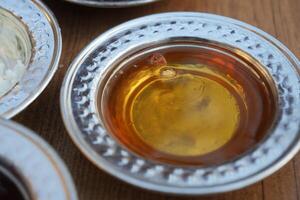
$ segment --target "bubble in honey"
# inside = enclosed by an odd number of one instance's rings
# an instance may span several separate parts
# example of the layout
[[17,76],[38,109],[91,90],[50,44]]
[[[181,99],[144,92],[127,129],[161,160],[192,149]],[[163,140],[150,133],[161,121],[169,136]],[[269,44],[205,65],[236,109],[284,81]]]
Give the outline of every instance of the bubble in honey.
[[176,75],[176,71],[174,69],[170,68],[165,67],[167,68],[163,68],[160,70],[160,74],[161,78],[174,78]]

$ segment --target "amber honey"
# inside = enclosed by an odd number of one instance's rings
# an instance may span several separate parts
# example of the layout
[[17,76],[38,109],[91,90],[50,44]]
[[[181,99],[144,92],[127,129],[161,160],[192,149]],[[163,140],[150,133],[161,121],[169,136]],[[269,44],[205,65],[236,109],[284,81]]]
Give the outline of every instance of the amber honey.
[[202,48],[194,46],[184,46],[180,46],[150,50],[137,56],[129,56],[125,62],[119,64],[118,69],[111,73],[106,83],[104,91],[99,98],[99,103],[104,124],[112,135],[129,150],[143,157],[160,162],[184,165],[210,165],[224,162],[235,158],[250,149],[261,141],[271,127],[275,114],[275,99],[267,79],[263,73],[258,69],[256,65],[238,55],[233,56],[211,48]]

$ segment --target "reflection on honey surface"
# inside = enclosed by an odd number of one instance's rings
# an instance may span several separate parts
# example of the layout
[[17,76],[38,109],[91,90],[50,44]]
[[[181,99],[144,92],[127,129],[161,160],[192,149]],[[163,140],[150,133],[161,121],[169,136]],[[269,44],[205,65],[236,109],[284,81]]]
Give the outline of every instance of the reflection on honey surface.
[[164,50],[150,53],[132,61],[115,73],[106,86],[106,94],[102,99],[101,106],[105,124],[111,133],[130,150],[140,155],[153,160],[170,163],[194,165],[207,165],[220,163],[233,158],[244,152],[260,141],[265,134],[271,123],[274,116],[274,99],[262,77],[233,58],[217,52],[192,48],[182,48]]
[[[131,115],[130,118],[134,128],[141,139],[154,148],[166,153],[185,156],[190,155],[201,155],[210,152],[219,148],[229,141],[234,134],[239,122],[239,116],[240,110],[239,106],[244,106],[242,101],[240,100],[241,105],[237,105],[236,95],[232,95],[229,90],[235,92],[229,84],[224,87],[221,83],[226,84],[222,79],[218,80],[213,80],[209,78],[209,74],[200,74],[204,71],[209,71],[208,67],[200,66],[189,66],[197,70],[188,70],[184,68],[190,68],[184,65],[171,67],[172,71],[178,73],[172,77],[165,75],[157,75],[155,79],[141,88],[139,92],[133,100],[130,110]],[[157,69],[162,71],[171,69]]]

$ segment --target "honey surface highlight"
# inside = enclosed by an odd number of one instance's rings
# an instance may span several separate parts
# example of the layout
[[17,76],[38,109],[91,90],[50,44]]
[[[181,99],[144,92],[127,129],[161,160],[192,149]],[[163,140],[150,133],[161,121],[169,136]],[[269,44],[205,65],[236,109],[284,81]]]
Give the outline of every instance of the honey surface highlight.
[[[209,76],[201,75],[201,71],[209,71],[208,67],[195,65],[187,66],[186,65],[169,67],[166,69],[160,67],[156,70],[162,73],[153,73],[154,80],[144,86],[138,93],[132,102],[128,102],[131,108],[131,121],[137,133],[143,141],[152,147],[166,153],[177,155],[186,156],[201,155],[210,152],[219,148],[228,142],[234,134],[239,122],[239,116],[240,110],[234,95],[230,94],[229,88],[234,92],[230,84],[225,87],[221,84],[225,80],[212,80]],[[167,70],[173,72],[173,76],[163,75]]]
[[161,162],[194,165],[207,165],[219,163],[232,159],[244,152],[259,142],[266,133],[272,121],[274,114],[274,103],[272,95],[264,81],[257,73],[253,72],[234,59],[218,53],[192,49],[169,50],[151,53],[128,63],[113,74],[107,83],[105,93],[101,100],[101,108],[105,125],[111,134],[123,145],[131,151],[141,156]]

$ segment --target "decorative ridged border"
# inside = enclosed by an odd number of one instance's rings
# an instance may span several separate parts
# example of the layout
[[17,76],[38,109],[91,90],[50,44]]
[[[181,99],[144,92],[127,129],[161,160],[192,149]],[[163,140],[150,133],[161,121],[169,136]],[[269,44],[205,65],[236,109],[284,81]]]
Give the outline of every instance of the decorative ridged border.
[[[266,34],[246,24],[226,18],[207,14],[187,13],[167,13],[138,19],[121,25],[96,39],[75,61],[66,78],[64,87],[62,91],[62,108],[66,124],[72,137],[84,153],[94,161],[98,166],[120,178],[141,187],[164,192],[196,194],[205,194],[226,191],[239,188],[261,179],[274,171],[278,163],[286,162],[290,158],[292,149],[299,149],[300,105],[300,80],[298,72],[295,68],[299,67],[299,62],[293,57],[288,57],[289,52],[277,41]],[[252,56],[263,65],[273,78],[279,93],[279,116],[273,132],[263,143],[250,153],[233,162],[209,168],[182,167],[160,164],[141,158],[122,148],[104,129],[98,116],[95,100],[98,82],[107,67],[116,59],[129,50],[142,44],[160,41],[170,37],[188,37],[196,39],[206,39],[238,48]]]
[[25,74],[19,84],[6,95],[0,98],[0,114],[2,117],[9,118],[13,116],[22,110],[38,96],[46,86],[54,74],[58,66],[58,62],[61,51],[61,37],[59,28],[55,20],[51,14],[39,1],[23,0],[2,0],[0,3],[0,7],[5,9],[12,13],[26,25],[29,31],[29,34],[32,40],[33,52],[33,56]]

